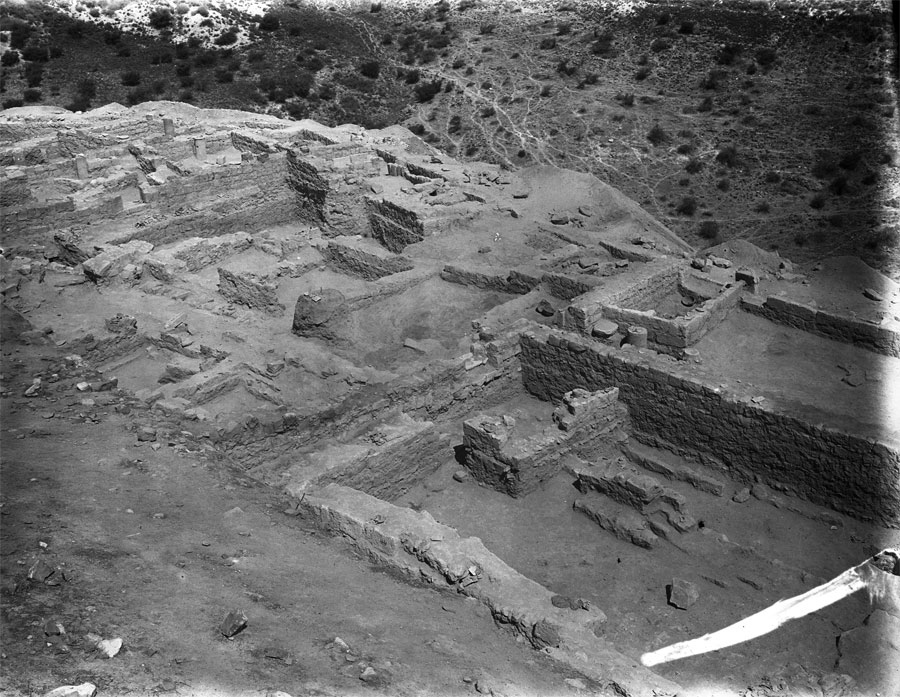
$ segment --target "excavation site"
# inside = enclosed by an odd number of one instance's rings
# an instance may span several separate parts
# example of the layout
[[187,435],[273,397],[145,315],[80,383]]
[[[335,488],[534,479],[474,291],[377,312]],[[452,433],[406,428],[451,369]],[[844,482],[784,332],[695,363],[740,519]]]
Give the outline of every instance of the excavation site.
[[[891,695],[900,688],[900,285],[853,256],[837,256],[800,269],[787,257],[736,238],[700,251],[596,176],[542,164],[513,169],[451,157],[399,125],[373,129],[153,100],[130,107],[113,104],[78,113],[46,105],[0,112],[2,235],[2,692],[9,695],[504,695],[590,695],[648,697],[683,695]],[[780,620],[757,636],[743,625],[717,647],[662,660],[665,648],[712,634],[833,581],[828,601]]]

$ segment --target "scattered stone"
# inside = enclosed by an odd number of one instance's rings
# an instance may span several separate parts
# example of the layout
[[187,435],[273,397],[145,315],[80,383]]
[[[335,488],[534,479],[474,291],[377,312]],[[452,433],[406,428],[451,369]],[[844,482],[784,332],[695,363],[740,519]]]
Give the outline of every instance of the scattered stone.
[[595,214],[595,210],[592,206],[588,205],[579,206],[578,211],[580,214],[586,217],[591,217]]
[[248,619],[242,610],[231,610],[226,616],[220,626],[219,632],[227,638],[231,638],[243,630],[248,625]]
[[558,647],[561,641],[561,639],[558,628],[545,619],[537,622],[533,629],[532,640],[537,648],[554,647]]
[[599,319],[593,326],[591,330],[591,335],[598,338],[607,339],[618,333],[618,326],[614,321],[606,319]]
[[576,678],[566,678],[564,682],[569,686],[574,689],[581,690],[586,690],[587,686],[583,680]]
[[46,693],[43,697],[94,697],[97,692],[97,687],[91,683],[83,683],[76,686],[69,685],[56,688]]
[[708,257],[710,261],[714,266],[727,269],[732,267],[732,262],[728,259],[711,255]]
[[555,225],[567,225],[570,221],[570,215],[566,212],[553,212],[550,216],[550,222]]
[[454,472],[452,476],[454,480],[461,483],[467,481],[469,474],[468,470],[463,469],[459,469]]
[[65,628],[58,620],[50,619],[45,622],[42,628],[45,635],[48,636],[62,635],[66,634]]
[[29,397],[35,396],[40,393],[41,387],[41,378],[34,378],[32,383],[24,392],[24,396]]
[[411,338],[406,338],[403,343],[403,346],[421,354],[427,354],[427,347],[423,343]]
[[733,495],[732,500],[737,503],[745,503],[750,499],[751,495],[750,488],[744,487],[737,492]]
[[523,188],[517,188],[512,191],[511,194],[514,199],[523,199],[527,198],[531,194],[527,189]]
[[629,265],[629,261],[625,259],[618,259],[614,264],[615,268],[627,268]]
[[544,299],[539,302],[539,303],[535,309],[540,315],[547,317],[551,317],[555,315],[556,311],[552,304],[548,300]]
[[869,299],[876,302],[880,302],[884,300],[884,297],[877,291],[871,288],[865,288],[863,292],[864,296]]
[[103,640],[97,643],[97,648],[101,654],[105,655],[108,658],[113,658],[118,654],[123,644],[123,640],[118,637],[113,639]]
[[91,384],[85,381],[82,381],[76,384],[76,389],[82,392],[91,390]]
[[667,603],[676,608],[686,610],[697,602],[699,598],[699,591],[696,585],[688,581],[682,579],[674,578],[671,585],[667,587],[668,594]]
[[45,582],[55,574],[55,569],[42,560],[39,559],[31,566],[27,574],[27,579],[39,583]]
[[696,257],[691,260],[691,267],[698,270],[702,271],[706,269],[707,263],[705,259],[698,257]]
[[138,431],[137,435],[138,441],[145,442],[153,442],[157,440],[157,432],[154,428],[146,426],[142,426]]

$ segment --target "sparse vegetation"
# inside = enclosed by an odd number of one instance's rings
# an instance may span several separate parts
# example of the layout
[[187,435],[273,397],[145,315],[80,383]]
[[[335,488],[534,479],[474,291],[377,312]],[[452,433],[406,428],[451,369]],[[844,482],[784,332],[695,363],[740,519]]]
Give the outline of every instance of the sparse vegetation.
[[706,220],[701,222],[698,229],[698,233],[701,238],[708,240],[713,240],[718,238],[720,229],[719,223],[714,220]]
[[690,196],[684,196],[676,207],[676,212],[683,215],[692,216],[695,212],[697,208],[697,203],[694,197]]
[[122,85],[127,86],[136,86],[140,84],[142,75],[137,71],[128,71],[123,73],[122,74],[120,80]]
[[720,149],[716,156],[716,161],[732,169],[738,162],[738,153],[737,148],[733,145],[727,145]]
[[647,138],[653,146],[659,146],[670,142],[670,137],[661,126],[657,122],[647,134]]

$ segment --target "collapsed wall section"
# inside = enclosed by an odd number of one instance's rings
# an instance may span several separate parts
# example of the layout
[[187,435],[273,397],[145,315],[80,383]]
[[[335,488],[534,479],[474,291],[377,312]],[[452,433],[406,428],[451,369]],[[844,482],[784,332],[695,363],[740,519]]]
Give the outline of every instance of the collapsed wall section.
[[389,250],[396,253],[402,252],[406,246],[422,241],[425,237],[424,225],[415,211],[402,207],[396,203],[388,200],[365,197],[365,208],[371,230],[372,236]]
[[559,401],[567,391],[578,387],[593,390],[611,386],[619,387],[639,437],[702,459],[706,464],[725,469],[740,479],[751,481],[756,477],[786,486],[795,494],[850,515],[893,527],[900,527],[900,450],[898,444],[879,437],[855,435],[783,412],[773,406],[728,394],[714,382],[714,377],[694,374],[691,368],[649,351],[623,351],[588,341],[576,335],[535,330],[522,334],[520,358],[525,389],[544,400]]

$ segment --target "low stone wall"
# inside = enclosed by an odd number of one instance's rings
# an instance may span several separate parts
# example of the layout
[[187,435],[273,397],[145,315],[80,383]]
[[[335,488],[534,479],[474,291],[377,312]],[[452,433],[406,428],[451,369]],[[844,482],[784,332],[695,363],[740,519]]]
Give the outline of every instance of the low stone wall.
[[863,321],[856,318],[824,311],[812,306],[780,296],[770,296],[763,301],[757,298],[745,298],[741,305],[744,310],[763,317],[773,322],[790,326],[835,340],[856,345],[873,352],[900,358],[900,332],[892,328]]
[[115,217],[123,211],[124,207],[121,195],[106,200],[97,202],[83,208],[77,208],[73,200],[69,199],[37,206],[13,207],[2,212],[2,233],[5,239],[15,244],[25,245],[38,242],[49,243],[52,238],[50,234],[53,230],[80,225],[88,225],[97,221]]
[[695,456],[748,482],[760,476],[764,481],[786,485],[792,493],[858,518],[900,528],[900,446],[877,435],[854,435],[783,412],[774,407],[724,392],[717,376],[698,373],[693,366],[678,363],[649,351],[623,351],[585,340],[577,335],[556,333],[537,328],[521,336],[522,379],[527,390],[542,399],[559,401],[568,390],[580,387],[591,390],[618,385],[622,400],[628,405],[635,430],[658,442]]
[[330,241],[322,251],[325,261],[338,270],[368,280],[373,280],[412,269],[414,264],[407,258],[400,256],[394,256],[387,253],[378,253],[374,250],[369,251]]
[[220,267],[217,269],[219,277],[218,290],[228,301],[279,316],[283,315],[286,307],[278,301],[277,286],[250,274],[238,275]]
[[524,295],[540,284],[542,278],[517,270],[512,270],[505,276],[465,269],[452,265],[446,265],[441,272],[441,278],[448,282],[466,286],[472,286],[486,290],[505,293]]

